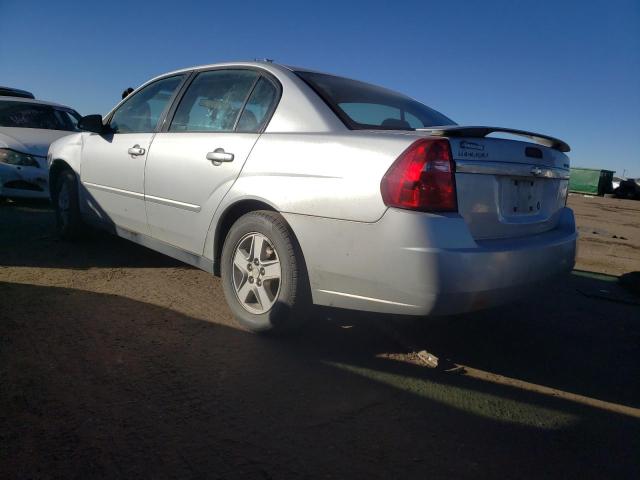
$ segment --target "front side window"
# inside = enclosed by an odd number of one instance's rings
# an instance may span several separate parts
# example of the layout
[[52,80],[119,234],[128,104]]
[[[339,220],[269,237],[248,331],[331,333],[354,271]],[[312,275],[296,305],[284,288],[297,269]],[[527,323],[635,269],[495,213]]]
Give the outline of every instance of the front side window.
[[420,128],[448,125],[456,125],[453,121],[444,115],[404,95],[367,83],[336,76],[312,72],[299,71],[294,72],[314,89],[319,95],[343,121],[350,129],[370,129],[413,130]]
[[155,131],[162,115],[173,95],[183,79],[183,75],[179,75],[162,79],[148,85],[132,95],[116,110],[111,119],[109,125],[113,133],[149,133]]
[[234,130],[238,116],[246,100],[258,77],[256,72],[249,70],[215,70],[199,73],[187,90],[180,102],[169,128],[170,132],[229,132]]
[[0,101],[0,127],[26,128],[69,131],[78,131],[77,127],[77,123],[80,117],[75,111],[55,106],[33,103],[10,101]]

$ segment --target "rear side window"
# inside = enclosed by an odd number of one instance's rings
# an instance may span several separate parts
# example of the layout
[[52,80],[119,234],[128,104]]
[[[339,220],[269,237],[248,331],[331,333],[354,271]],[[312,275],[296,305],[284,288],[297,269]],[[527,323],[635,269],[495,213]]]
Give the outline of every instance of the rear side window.
[[128,97],[124,103],[115,111],[110,121],[110,127],[114,133],[149,133],[155,131],[161,116],[184,76],[180,75],[161,79],[152,83]]
[[213,70],[199,74],[188,88],[179,104],[169,128],[170,132],[229,132],[234,130],[238,117],[247,98],[258,78],[258,74],[250,70]]
[[261,76],[249,98],[236,127],[236,131],[241,132],[260,132],[268,118],[268,115],[274,105],[277,93],[276,87],[268,80]]
[[294,72],[305,81],[332,109],[350,129],[371,129],[412,130],[419,128],[447,125],[456,125],[453,121],[444,115],[404,95],[367,83],[336,76],[311,72],[298,71]]
[[78,131],[77,126],[79,116],[75,111],[47,105],[23,102],[7,101],[0,101],[0,126],[5,127],[26,128],[56,130],[69,131]]

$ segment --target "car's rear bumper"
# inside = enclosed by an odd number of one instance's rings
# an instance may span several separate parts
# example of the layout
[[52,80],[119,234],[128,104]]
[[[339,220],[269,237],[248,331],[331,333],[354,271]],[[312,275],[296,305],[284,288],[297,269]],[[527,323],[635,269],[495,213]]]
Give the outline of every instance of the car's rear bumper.
[[386,313],[420,315],[443,315],[467,312],[507,302],[533,291],[533,287],[555,276],[571,271],[574,265],[577,234],[572,210],[564,208],[556,229],[544,233],[525,237],[486,241],[473,240],[463,219],[457,215],[431,215],[390,208],[377,223],[361,223],[285,214],[300,242],[308,269],[314,304]]

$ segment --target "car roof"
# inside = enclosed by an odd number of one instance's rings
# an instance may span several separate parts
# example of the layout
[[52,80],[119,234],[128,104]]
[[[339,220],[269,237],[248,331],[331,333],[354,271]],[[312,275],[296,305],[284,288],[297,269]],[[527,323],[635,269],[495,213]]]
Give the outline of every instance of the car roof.
[[289,72],[301,71],[313,73],[319,73],[329,75],[337,75],[331,73],[309,68],[282,64],[271,61],[261,60],[255,61],[235,61],[210,64],[198,65],[185,68],[165,73],[156,77],[157,78],[195,70],[199,70],[211,68],[228,67],[256,67],[274,71],[291,71]]
[[230,62],[225,62],[193,66],[161,74],[154,78],[159,78],[180,73],[211,68],[228,67],[248,67],[261,68],[270,71],[274,71],[291,70],[287,66],[268,61],[234,61]]
[[11,101],[16,102],[37,104],[53,106],[67,109],[76,111],[74,109],[65,105],[59,104],[54,102],[50,102],[37,99],[33,99],[20,97],[4,96],[0,96],[0,102],[5,101]]
[[167,72],[156,76],[139,85],[136,90],[159,79],[174,75],[193,71],[217,68],[231,68],[236,67],[253,68],[257,68],[265,70],[275,75],[278,73],[290,73],[297,71],[301,71],[313,73],[320,73],[328,75],[336,75],[331,73],[300,67],[295,67],[277,63],[270,61],[233,61],[231,62],[226,62],[210,64],[198,65]]

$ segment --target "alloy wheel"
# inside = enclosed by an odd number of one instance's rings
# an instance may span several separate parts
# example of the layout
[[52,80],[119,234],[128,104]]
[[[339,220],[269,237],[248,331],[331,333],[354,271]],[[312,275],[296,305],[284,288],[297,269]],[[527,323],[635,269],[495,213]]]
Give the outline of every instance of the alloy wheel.
[[244,309],[253,314],[262,314],[268,312],[276,302],[280,290],[281,278],[281,266],[279,258],[273,243],[263,234],[256,232],[252,232],[245,235],[237,244],[234,252],[233,265],[233,282],[237,299]]

